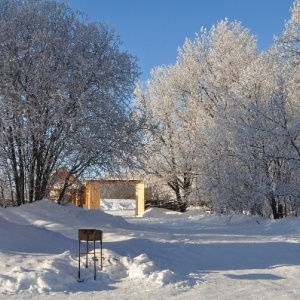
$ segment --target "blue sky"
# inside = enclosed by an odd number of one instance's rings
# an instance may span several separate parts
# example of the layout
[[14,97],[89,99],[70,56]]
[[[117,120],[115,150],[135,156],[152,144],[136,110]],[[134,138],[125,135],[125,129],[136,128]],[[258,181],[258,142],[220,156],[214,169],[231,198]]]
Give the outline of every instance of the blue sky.
[[273,42],[273,35],[281,35],[284,29],[284,22],[290,18],[290,8],[295,0],[69,0],[68,2],[71,7],[85,13],[91,21],[99,21],[108,23],[109,27],[114,28],[123,42],[122,49],[138,57],[138,61],[142,74],[140,78],[143,82],[150,77],[150,70],[156,66],[173,64],[176,60],[178,47],[183,45],[186,37],[194,39],[195,33],[200,31],[201,26],[209,29],[219,21],[227,18],[231,21],[237,20],[241,22],[243,26],[250,29],[251,33],[257,36],[259,49],[266,51]]

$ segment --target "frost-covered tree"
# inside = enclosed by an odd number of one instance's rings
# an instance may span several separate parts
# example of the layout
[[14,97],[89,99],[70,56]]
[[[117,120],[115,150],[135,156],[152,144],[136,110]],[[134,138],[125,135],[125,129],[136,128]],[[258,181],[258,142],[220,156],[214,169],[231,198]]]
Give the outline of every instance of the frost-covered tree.
[[299,101],[298,97],[299,85],[299,19],[300,5],[296,0],[292,13],[292,18],[287,23],[283,37],[278,38],[276,47],[254,59],[240,75],[237,84],[231,91],[231,96],[223,110],[219,110],[215,117],[215,122],[209,130],[211,136],[215,137],[209,141],[209,147],[213,155],[209,157],[205,168],[208,193],[214,202],[215,209],[219,211],[248,211],[279,218],[281,207],[285,208],[286,213],[299,213],[299,200],[300,190],[298,186],[299,176],[299,144]]
[[147,82],[146,90],[136,89],[136,96],[140,109],[144,112],[146,120],[151,131],[147,137],[147,150],[149,159],[146,164],[146,170],[168,184],[175,193],[177,199],[185,208],[188,204],[190,195],[193,190],[193,183],[197,177],[197,182],[201,187],[203,166],[207,156],[212,154],[207,151],[207,142],[209,138],[206,128],[211,126],[214,121],[215,114],[226,107],[231,98],[232,91],[238,84],[240,74],[257,55],[255,38],[237,22],[230,23],[226,20],[212,27],[210,31],[202,30],[201,36],[197,35],[194,41],[188,39],[180,50],[176,64],[171,66],[158,68],[152,71],[152,79]]
[[300,111],[299,100],[299,95],[300,77],[299,78],[300,65],[300,1],[296,0],[291,10],[291,18],[286,23],[283,35],[275,39],[276,43],[276,50],[282,61],[283,67],[285,74],[285,88],[286,90],[285,115],[287,119],[286,126],[287,131],[286,138],[287,143],[291,146],[290,154],[285,156],[287,161],[297,170],[297,174],[292,177],[293,181],[293,185],[290,190],[291,191],[287,201],[290,207],[295,213],[299,214],[300,210],[300,192],[298,188],[299,182],[299,174],[300,150],[300,128],[299,115]]
[[288,101],[282,76],[275,60],[266,55],[261,55],[240,75],[239,87],[232,95],[232,99],[226,109],[216,115],[214,126],[210,130],[215,134],[215,138],[210,140],[210,149],[215,155],[209,157],[207,164],[207,185],[215,194],[214,200],[216,209],[222,211],[239,211],[248,210],[254,213],[277,216],[278,202],[280,197],[286,197],[288,193],[292,169],[286,158],[290,155],[291,146],[288,142],[288,129],[289,123]]
[[276,45],[265,53],[258,54],[255,37],[238,22],[229,23],[227,20],[220,22],[209,31],[204,30],[193,40],[187,40],[179,53],[176,64],[155,69],[144,90],[139,87],[136,91],[136,98],[150,130],[145,139],[148,156],[146,170],[170,186],[175,193],[178,200],[186,206],[193,193],[193,182],[197,179],[198,195],[207,202],[211,202],[217,212],[241,212],[246,210],[252,213],[278,218],[283,213],[300,213],[300,190],[299,186],[300,166],[300,124],[299,120],[300,52],[300,0],[294,3],[291,19],[287,22],[283,36],[276,39]]
[[277,45],[288,62],[294,64],[299,64],[300,56],[300,33],[299,29],[300,23],[300,1],[296,0],[291,10],[292,15],[290,19],[285,24],[285,29],[283,35],[275,39]]
[[65,187],[67,187],[71,176],[77,177],[93,167],[93,172],[114,169],[134,162],[134,157],[139,148],[138,126],[132,117],[129,101],[138,73],[135,57],[120,50],[120,42],[114,32],[101,23],[88,23],[64,4],[55,1],[27,0],[0,0],[0,114],[2,122],[0,158],[2,166],[2,179],[8,181],[9,197],[15,197],[17,205],[42,199],[45,195],[51,176],[59,167],[66,167],[68,171]]
[[136,88],[135,95],[149,129],[149,133],[145,138],[148,157],[145,167],[147,174],[157,177],[168,186],[174,193],[182,211],[186,209],[188,200],[197,171],[198,150],[195,144],[197,137],[197,130],[196,125],[199,114],[192,109],[190,101],[186,101],[178,91],[174,77],[178,71],[176,67],[161,67],[152,72],[153,79],[148,82],[148,88],[146,92]]

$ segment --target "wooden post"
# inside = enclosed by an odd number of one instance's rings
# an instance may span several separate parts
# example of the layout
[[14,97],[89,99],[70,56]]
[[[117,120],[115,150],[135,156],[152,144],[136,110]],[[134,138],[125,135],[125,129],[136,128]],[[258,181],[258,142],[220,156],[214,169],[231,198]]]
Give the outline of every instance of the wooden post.
[[140,215],[140,214],[144,213],[145,208],[144,193],[144,184],[142,183],[138,183],[135,185],[136,193],[136,215]]
[[98,181],[94,181],[92,182],[91,183],[90,201],[90,209],[100,210],[100,182]]
[[85,199],[86,207],[89,209],[93,209],[97,210],[100,209],[100,182],[98,181],[87,181],[86,184]]
[[90,182],[86,182],[85,197],[85,204],[86,208],[90,209],[90,198],[91,184]]

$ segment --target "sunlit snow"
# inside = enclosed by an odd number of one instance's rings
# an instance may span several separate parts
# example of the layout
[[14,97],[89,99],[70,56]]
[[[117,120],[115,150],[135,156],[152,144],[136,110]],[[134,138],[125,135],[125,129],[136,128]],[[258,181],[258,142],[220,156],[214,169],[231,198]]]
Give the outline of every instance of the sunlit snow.
[[[134,216],[134,201],[130,200],[103,201],[102,211],[94,211],[78,208],[72,205],[60,206],[47,200],[12,208],[0,209],[0,260],[1,264],[0,279],[0,299],[165,299],[299,299],[300,284],[300,218],[287,218],[277,221],[264,219],[259,217],[236,215],[230,219],[224,216],[210,215],[198,210],[179,213],[156,208],[149,209],[141,216]],[[77,236],[79,228],[96,228],[104,231],[103,250],[103,271],[98,265],[96,281],[93,277],[92,255],[89,256],[89,268],[81,267],[83,282],[77,282],[78,260],[78,245]]]

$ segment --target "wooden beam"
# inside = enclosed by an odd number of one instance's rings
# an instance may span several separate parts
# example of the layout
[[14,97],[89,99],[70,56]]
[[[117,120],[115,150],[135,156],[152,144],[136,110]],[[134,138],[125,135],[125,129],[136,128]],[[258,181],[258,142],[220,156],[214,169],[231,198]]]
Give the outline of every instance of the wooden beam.
[[109,180],[99,179],[88,179],[83,181],[87,183],[90,182],[99,182],[101,184],[137,184],[142,183],[142,180],[122,180],[118,179],[114,180],[110,179]]

